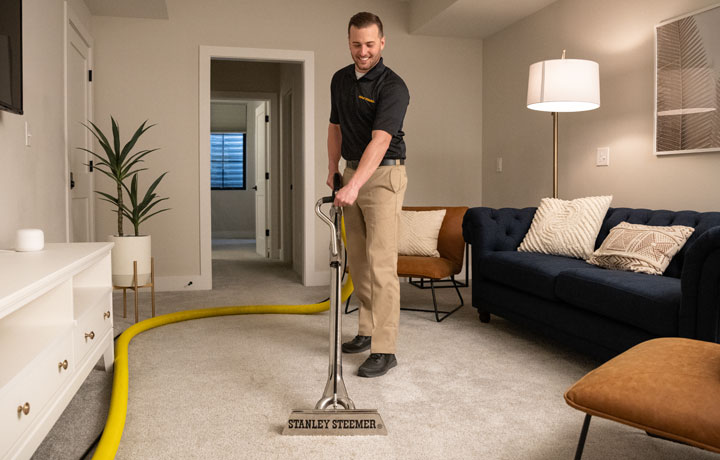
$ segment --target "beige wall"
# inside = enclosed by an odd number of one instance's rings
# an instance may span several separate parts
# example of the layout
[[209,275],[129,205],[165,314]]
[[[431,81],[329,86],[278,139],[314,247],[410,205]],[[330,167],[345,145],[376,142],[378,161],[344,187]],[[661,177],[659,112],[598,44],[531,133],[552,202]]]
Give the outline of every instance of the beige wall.
[[[64,104],[64,2],[55,0],[23,1],[23,48],[24,116],[0,111],[0,157],[2,161],[0,172],[0,248],[10,248],[14,246],[15,233],[18,228],[31,227],[43,229],[47,242],[66,242],[66,200]],[[81,0],[70,1],[81,22],[89,16],[89,12]],[[27,121],[32,135],[30,148],[25,146],[25,125]]]
[[[307,199],[303,206],[311,206],[316,198],[326,193],[326,138],[329,113],[329,84],[333,72],[351,62],[346,39],[347,20],[358,10],[370,10],[378,13],[385,23],[387,42],[384,54],[386,63],[404,78],[410,90],[411,100],[406,122],[409,186],[405,201],[409,204],[480,204],[481,195],[481,116],[482,54],[481,41],[415,36],[407,34],[408,5],[403,2],[365,1],[309,1],[273,0],[258,2],[167,0],[170,20],[92,17],[92,28],[96,42],[96,117],[104,128],[110,113],[130,127],[148,118],[159,125],[147,133],[143,146],[159,146],[163,149],[147,162],[153,172],[171,170],[163,183],[161,193],[171,198],[168,204],[174,209],[147,222],[143,231],[153,234],[153,247],[159,277],[199,274],[198,105],[198,49],[199,45],[311,50],[315,52],[315,153],[315,196]],[[315,268],[320,271],[327,270],[327,230],[318,220],[315,226]],[[112,228],[112,218],[100,213],[97,225],[98,234],[106,234]]]
[[211,102],[211,132],[245,132],[247,125],[247,105],[241,102],[222,101],[224,102]]
[[[537,206],[541,197],[552,195],[552,120],[550,114],[526,109],[528,66],[536,61],[559,58],[563,49],[567,49],[567,57],[595,60],[600,66],[601,105],[596,111],[560,114],[559,156],[559,197],[567,199],[591,195],[610,194],[614,196],[612,206],[705,210],[719,210],[720,192],[717,181],[720,170],[720,153],[667,156],[653,156],[654,54],[654,25],[665,20],[716,3],[716,0],[605,0],[560,0],[528,18],[484,40],[483,202],[486,206]],[[610,167],[595,167],[597,147],[610,147]],[[503,156],[504,172],[495,173],[495,160]]]

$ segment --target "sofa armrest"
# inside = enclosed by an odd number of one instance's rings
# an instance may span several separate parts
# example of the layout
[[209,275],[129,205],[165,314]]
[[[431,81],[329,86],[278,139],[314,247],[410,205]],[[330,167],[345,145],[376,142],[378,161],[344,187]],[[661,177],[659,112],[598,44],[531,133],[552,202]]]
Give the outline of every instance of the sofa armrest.
[[707,341],[720,342],[720,225],[709,229],[703,233],[688,247],[686,252],[681,275],[682,302],[680,314],[680,335]]
[[472,245],[474,257],[488,252],[516,250],[522,241],[530,226],[537,207],[519,209],[515,208],[508,208],[496,209],[485,207],[477,207],[467,210],[463,220],[463,236],[466,242]]

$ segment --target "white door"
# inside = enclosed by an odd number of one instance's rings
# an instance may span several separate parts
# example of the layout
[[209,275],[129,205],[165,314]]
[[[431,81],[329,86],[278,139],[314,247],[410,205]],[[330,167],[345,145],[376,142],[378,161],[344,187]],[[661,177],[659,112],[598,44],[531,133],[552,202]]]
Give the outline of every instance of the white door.
[[256,233],[256,253],[264,257],[269,257],[269,249],[270,237],[265,235],[269,227],[267,220],[266,203],[269,182],[266,178],[267,166],[267,128],[266,117],[267,113],[265,101],[255,109],[255,152],[256,160],[255,175],[257,189],[255,193]]
[[94,183],[93,176],[88,165],[93,158],[89,153],[78,149],[80,147],[92,150],[91,134],[81,123],[87,124],[91,116],[91,86],[89,78],[89,72],[91,68],[91,38],[85,33],[81,34],[71,19],[66,26],[68,30],[67,43],[67,126],[66,147],[70,177],[70,204],[69,208],[70,242],[85,242],[94,240],[94,202],[93,197]]

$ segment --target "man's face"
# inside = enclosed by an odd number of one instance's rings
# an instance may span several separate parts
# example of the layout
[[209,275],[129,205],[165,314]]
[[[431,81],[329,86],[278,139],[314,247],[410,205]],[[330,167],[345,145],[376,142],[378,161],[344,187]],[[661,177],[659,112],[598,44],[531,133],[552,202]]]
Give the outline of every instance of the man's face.
[[385,42],[385,38],[379,36],[379,29],[377,25],[373,24],[367,27],[359,28],[351,26],[349,34],[349,46],[356,71],[363,73],[367,72],[375,66],[381,57],[381,53],[384,47]]

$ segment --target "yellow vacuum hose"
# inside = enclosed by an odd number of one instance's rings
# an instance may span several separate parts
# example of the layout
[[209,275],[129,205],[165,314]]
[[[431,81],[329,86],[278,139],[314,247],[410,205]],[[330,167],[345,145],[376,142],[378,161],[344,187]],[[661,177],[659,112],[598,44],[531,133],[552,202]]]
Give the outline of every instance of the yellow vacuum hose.
[[[137,335],[145,331],[164,325],[185,321],[209,317],[233,315],[264,314],[313,314],[328,310],[330,306],[330,299],[320,303],[303,305],[267,305],[233,306],[190,310],[162,315],[138,322],[124,331],[117,340],[115,347],[114,371],[112,392],[109,411],[104,430],[92,460],[113,460],[117,452],[124,428],[126,418],[129,381],[128,358],[128,349],[130,341]],[[352,280],[349,273],[342,288],[341,297],[338,308],[345,303],[354,290]],[[343,241],[345,239],[345,230],[343,221],[342,230]]]

